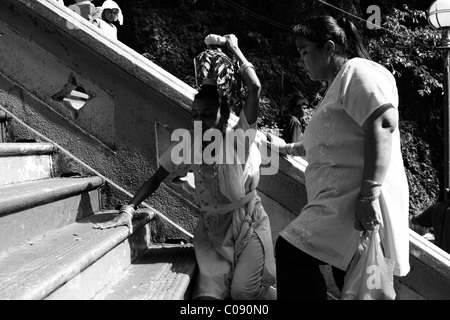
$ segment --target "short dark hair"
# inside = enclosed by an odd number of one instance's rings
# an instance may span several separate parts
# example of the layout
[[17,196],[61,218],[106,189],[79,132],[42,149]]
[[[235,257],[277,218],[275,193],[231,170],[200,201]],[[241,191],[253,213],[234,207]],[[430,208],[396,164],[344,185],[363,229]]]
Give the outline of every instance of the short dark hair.
[[308,105],[309,103],[308,99],[301,95],[294,95],[289,101],[287,105],[287,109],[289,113],[293,113],[297,107],[304,105]]

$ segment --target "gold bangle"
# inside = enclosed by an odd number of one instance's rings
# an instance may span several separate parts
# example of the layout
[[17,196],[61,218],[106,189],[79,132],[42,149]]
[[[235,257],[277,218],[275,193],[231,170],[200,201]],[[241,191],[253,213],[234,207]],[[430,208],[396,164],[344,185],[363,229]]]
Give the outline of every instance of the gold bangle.
[[133,218],[135,211],[134,207],[131,205],[124,205],[120,208],[120,212],[123,213],[125,213],[129,215],[130,215],[131,218]]
[[247,62],[244,63],[240,66],[239,71],[240,74],[243,75],[243,73],[246,69],[250,67],[254,69],[255,69],[253,64],[247,61]]
[[382,184],[372,180],[367,179],[363,179],[362,181],[367,183],[373,186],[374,186],[378,187],[377,186],[381,187],[382,185]]
[[379,198],[379,193],[378,195],[370,196],[369,197],[363,196],[360,194],[358,194],[358,200],[362,202],[373,202]]

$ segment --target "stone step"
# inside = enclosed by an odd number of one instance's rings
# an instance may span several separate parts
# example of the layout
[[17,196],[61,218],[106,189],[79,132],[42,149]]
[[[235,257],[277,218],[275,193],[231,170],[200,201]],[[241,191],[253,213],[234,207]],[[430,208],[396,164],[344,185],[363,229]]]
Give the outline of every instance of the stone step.
[[100,192],[99,188],[104,183],[100,177],[80,177],[78,178],[57,178],[17,183],[4,186],[0,186],[0,252],[15,246],[33,242],[33,238],[52,230],[67,225],[92,214],[100,210]]
[[99,212],[62,228],[48,232],[40,237],[31,245],[19,246],[5,253],[0,253],[0,300],[19,300],[54,299],[68,300],[77,299],[91,299],[102,288],[110,282],[119,277],[134,259],[150,245],[150,230],[149,223],[154,213],[139,212],[134,219],[134,233],[129,236],[128,228],[124,226],[102,230],[94,229],[92,224],[109,220],[118,212],[109,212]]
[[53,144],[47,143],[0,143],[0,185],[5,185],[14,183],[44,179],[52,177],[52,155],[55,150]]
[[94,297],[94,300],[189,300],[192,295],[191,280],[195,277],[197,269],[193,246],[189,244],[172,245],[168,244],[155,245],[149,248],[133,263],[122,273],[120,278],[106,287]]
[[[192,244],[181,244],[177,245],[163,244],[153,244],[134,262],[126,269],[116,281],[109,284],[92,299],[95,300],[191,300],[194,280],[198,272],[194,250]],[[276,286],[272,286],[267,288],[263,300],[277,300]]]

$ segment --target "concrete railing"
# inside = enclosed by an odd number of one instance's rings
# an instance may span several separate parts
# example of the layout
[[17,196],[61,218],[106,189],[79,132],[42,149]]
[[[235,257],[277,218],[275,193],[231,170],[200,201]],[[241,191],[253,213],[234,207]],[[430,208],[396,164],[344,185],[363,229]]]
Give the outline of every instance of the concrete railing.
[[410,230],[410,259],[411,271],[404,277],[396,279],[396,288],[398,293],[399,299],[410,300],[420,299],[439,300],[450,300],[450,255],[412,230]]

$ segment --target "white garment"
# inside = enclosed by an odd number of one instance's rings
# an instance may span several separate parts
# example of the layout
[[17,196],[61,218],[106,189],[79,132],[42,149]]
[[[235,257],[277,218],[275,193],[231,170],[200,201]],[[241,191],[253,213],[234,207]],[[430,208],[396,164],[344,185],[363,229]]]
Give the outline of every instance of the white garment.
[[95,6],[88,0],[84,1],[80,1],[74,4],[68,6],[68,8],[77,13],[86,19],[90,21],[91,21],[93,15],[95,11]]
[[[316,258],[343,270],[347,269],[349,263],[355,252],[359,242],[360,232],[353,228],[357,199],[363,177],[364,161],[364,132],[362,127],[366,119],[379,107],[390,102],[398,111],[398,96],[395,79],[389,71],[379,64],[362,58],[353,58],[347,62],[339,72],[306,128],[303,139],[308,165],[305,171],[306,186],[308,201],[298,217],[283,230],[280,235],[295,246]],[[401,153],[399,127],[392,134],[392,150],[390,163],[385,179],[382,183],[380,201],[382,211],[384,227],[382,234],[387,257],[395,261],[394,275],[405,276],[409,271],[409,228],[408,224],[409,204],[409,191]]]
[[123,14],[121,9],[115,1],[109,0],[107,0],[103,2],[102,6],[98,7],[96,7],[96,11],[95,14],[94,19],[98,19],[102,17],[103,10],[106,9],[116,9],[118,10],[118,14],[115,20],[116,21],[118,21],[120,25],[123,25]]
[[[216,140],[203,150],[201,142],[189,137],[194,136],[194,132],[185,130],[181,136],[184,144],[176,142],[161,155],[159,162],[168,172],[183,176],[192,168],[195,178],[195,197],[199,204],[200,214],[194,236],[194,246],[198,267],[198,273],[193,294],[193,298],[204,296],[214,297],[218,299],[224,299],[229,298],[231,285],[234,274],[234,268],[254,233],[260,238],[264,253],[264,264],[260,282],[254,283],[250,286],[269,286],[275,284],[275,264],[272,239],[269,219],[256,192],[260,176],[259,168],[261,163],[261,155],[255,142],[256,134],[256,123],[249,124],[242,110],[237,124],[231,130],[227,130],[225,140],[215,144]],[[212,158],[210,147],[216,149],[217,158]],[[198,164],[203,159],[198,157],[203,156],[204,163],[218,163],[217,167],[212,164]],[[186,156],[182,164],[180,156]]]
[[118,39],[117,34],[117,27],[113,24],[107,22],[101,19],[97,19],[96,18],[95,23],[102,31],[108,38],[115,39],[117,40]]

